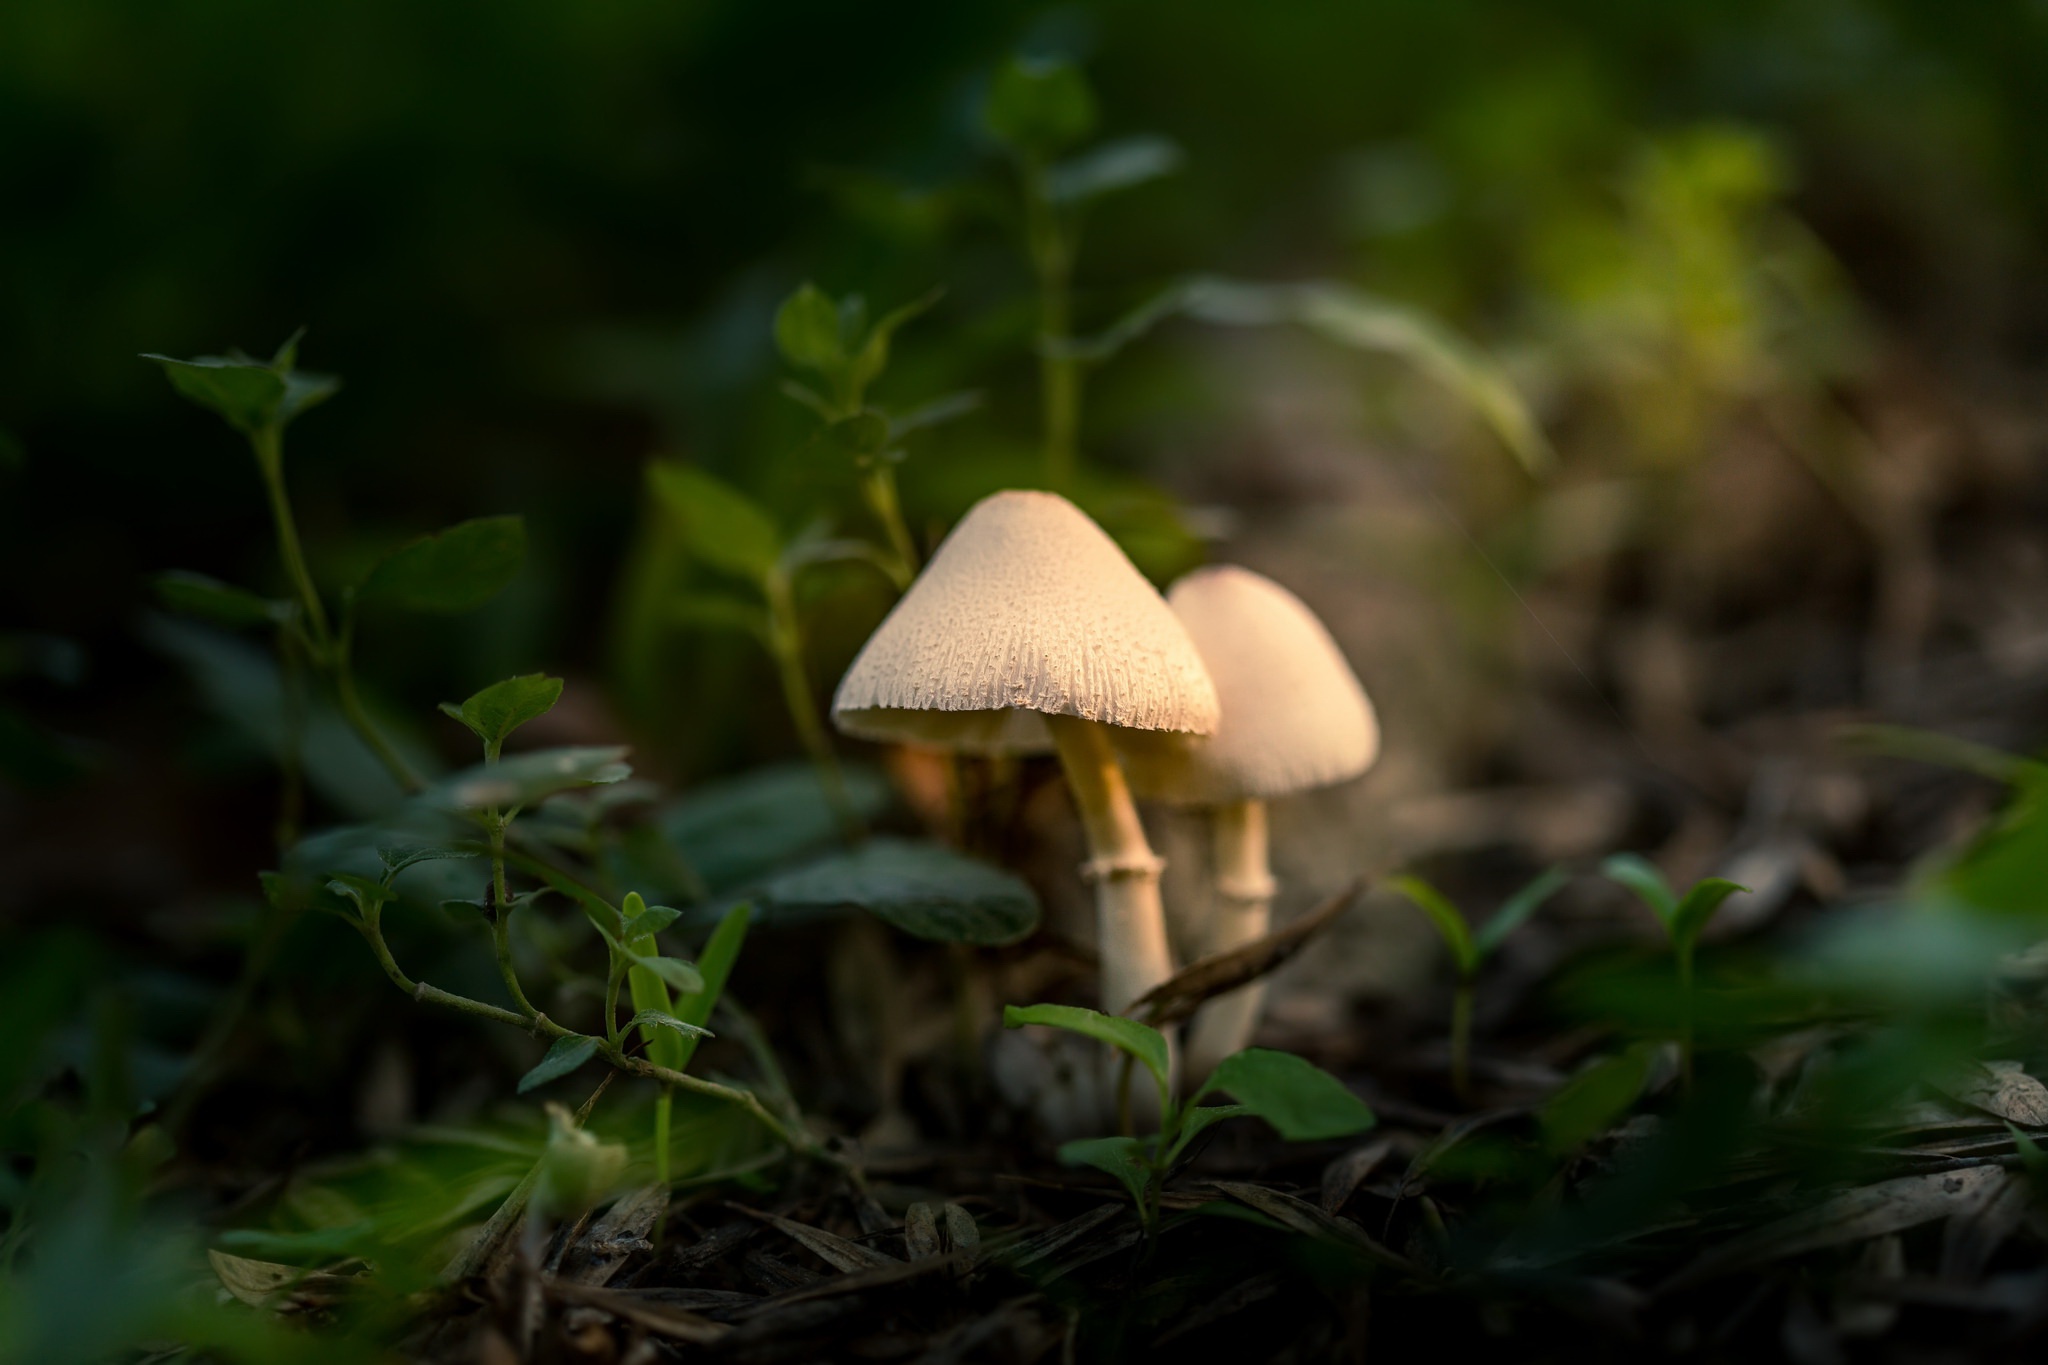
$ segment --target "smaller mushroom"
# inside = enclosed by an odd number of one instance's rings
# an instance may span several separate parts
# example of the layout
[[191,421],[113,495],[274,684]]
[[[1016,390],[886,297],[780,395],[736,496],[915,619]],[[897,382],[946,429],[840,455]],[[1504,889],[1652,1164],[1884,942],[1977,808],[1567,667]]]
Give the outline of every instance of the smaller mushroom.
[[[1354,779],[1368,769],[1379,755],[1379,727],[1369,698],[1325,626],[1296,596],[1264,576],[1232,565],[1191,572],[1173,585],[1167,599],[1200,652],[1216,687],[1223,718],[1212,736],[1178,736],[1120,733],[1117,737],[1134,790],[1142,797],[1180,806],[1207,808],[1211,825],[1214,898],[1205,913],[1174,916],[1192,955],[1209,957],[1266,935],[1276,886],[1269,862],[1267,800]],[[1197,1014],[1186,1039],[1185,1064],[1190,1079],[1202,1078],[1223,1058],[1249,1045],[1263,1005],[1266,984],[1258,981],[1210,1002]]]

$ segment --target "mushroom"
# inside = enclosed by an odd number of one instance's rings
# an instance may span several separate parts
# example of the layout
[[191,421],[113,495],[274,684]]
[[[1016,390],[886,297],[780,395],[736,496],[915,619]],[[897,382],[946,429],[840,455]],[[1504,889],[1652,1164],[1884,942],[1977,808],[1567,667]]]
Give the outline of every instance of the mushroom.
[[[1354,778],[1371,766],[1379,752],[1379,732],[1374,707],[1322,621],[1291,592],[1257,573],[1234,566],[1216,566],[1192,572],[1174,584],[1167,599],[1201,652],[1223,707],[1223,722],[1210,737],[1119,735],[1119,743],[1134,789],[1144,798],[1208,810],[1212,841],[1214,899],[1203,915],[1176,915],[1185,950],[1197,957],[1209,956],[1258,939],[1267,932],[1276,884],[1270,872],[1266,801]],[[1195,1018],[1186,1041],[1185,1065],[1190,1080],[1200,1080],[1224,1057],[1248,1045],[1263,1005],[1265,983],[1255,982],[1207,1003]]]
[[1209,733],[1219,720],[1216,695],[1200,656],[1176,615],[1107,534],[1069,501],[1045,492],[1009,491],[993,494],[970,509],[856,657],[833,698],[833,722],[851,736],[985,754],[1057,751],[1082,819],[1090,854],[1081,875],[1095,885],[1104,1011],[1118,1014],[1173,972],[1158,885],[1162,865],[1145,838],[1111,733]]

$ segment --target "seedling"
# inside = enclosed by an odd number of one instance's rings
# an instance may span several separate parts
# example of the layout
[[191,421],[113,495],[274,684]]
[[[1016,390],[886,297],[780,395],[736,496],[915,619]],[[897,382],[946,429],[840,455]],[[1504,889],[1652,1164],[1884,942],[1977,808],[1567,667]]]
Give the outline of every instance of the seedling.
[[1681,897],[1677,896],[1659,871],[1640,855],[1625,853],[1611,856],[1601,865],[1603,874],[1629,888],[1652,910],[1666,931],[1676,967],[1683,1020],[1680,1039],[1681,1070],[1688,1086],[1692,1079],[1694,1042],[1693,1031],[1694,959],[1698,939],[1722,904],[1734,893],[1748,893],[1749,888],[1721,878],[1704,878]]
[[[1368,1106],[1334,1077],[1293,1054],[1252,1048],[1225,1058],[1186,1103],[1176,1102],[1167,1038],[1146,1024],[1078,1007],[1042,1004],[1004,1009],[1005,1027],[1045,1025],[1074,1032],[1107,1044],[1151,1075],[1157,1090],[1160,1131],[1146,1138],[1128,1135],[1069,1141],[1058,1150],[1063,1163],[1095,1167],[1117,1179],[1130,1195],[1148,1233],[1156,1226],[1160,1192],[1196,1138],[1219,1122],[1236,1117],[1261,1117],[1287,1140],[1315,1141],[1352,1135],[1372,1127],[1377,1120]],[[1234,1097],[1235,1103],[1204,1105],[1201,1100],[1218,1093]]]
[[1457,974],[1451,1024],[1451,1073],[1453,1088],[1461,1099],[1469,1098],[1470,1037],[1477,979],[1484,962],[1507,936],[1571,879],[1562,867],[1553,867],[1512,895],[1485,925],[1474,931],[1454,904],[1434,887],[1412,874],[1390,878],[1390,885],[1421,908],[1438,931],[1452,957]]

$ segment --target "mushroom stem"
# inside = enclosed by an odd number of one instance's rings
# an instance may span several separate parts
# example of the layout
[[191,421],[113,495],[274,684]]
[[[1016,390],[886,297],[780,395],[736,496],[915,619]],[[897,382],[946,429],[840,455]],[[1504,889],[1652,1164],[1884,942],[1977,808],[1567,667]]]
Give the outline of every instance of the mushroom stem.
[[1143,994],[1173,975],[1158,880],[1163,864],[1151,851],[1124,775],[1104,727],[1093,722],[1065,716],[1047,716],[1047,722],[1080,813],[1091,856],[1082,873],[1094,883],[1098,925],[1102,1007],[1106,1013],[1122,1014]]
[[[1210,813],[1215,901],[1207,921],[1199,925],[1194,950],[1199,957],[1224,952],[1263,937],[1269,931],[1271,902],[1277,888],[1270,872],[1267,809],[1263,800],[1246,800],[1213,807]],[[1268,983],[1262,978],[1204,1004],[1191,1024],[1186,1045],[1186,1068],[1191,1083],[1206,1077],[1222,1059],[1248,1046],[1260,1017]]]

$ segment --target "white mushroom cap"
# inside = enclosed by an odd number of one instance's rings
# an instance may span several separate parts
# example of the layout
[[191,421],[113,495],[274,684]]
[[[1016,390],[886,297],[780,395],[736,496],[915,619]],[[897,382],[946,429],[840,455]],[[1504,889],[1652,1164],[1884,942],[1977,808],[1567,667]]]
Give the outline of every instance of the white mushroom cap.
[[833,721],[842,731],[861,738],[910,741],[975,753],[1034,752],[1053,747],[1042,715],[1063,715],[1134,730],[1209,733],[1219,720],[1216,694],[1197,649],[1173,611],[1105,532],[1067,499],[1045,492],[1005,491],[987,497],[968,512],[852,663],[833,700]]
[[1337,645],[1316,615],[1289,591],[1261,575],[1236,566],[1217,566],[1192,572],[1174,584],[1167,598],[1203,656],[1223,707],[1223,723],[1207,738],[1175,738],[1122,734],[1115,736],[1133,787],[1140,796],[1182,805],[1212,805],[1282,796],[1351,779],[1366,771],[1379,755],[1379,729],[1372,705]]

